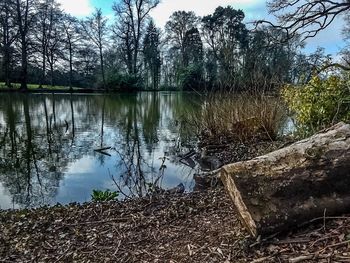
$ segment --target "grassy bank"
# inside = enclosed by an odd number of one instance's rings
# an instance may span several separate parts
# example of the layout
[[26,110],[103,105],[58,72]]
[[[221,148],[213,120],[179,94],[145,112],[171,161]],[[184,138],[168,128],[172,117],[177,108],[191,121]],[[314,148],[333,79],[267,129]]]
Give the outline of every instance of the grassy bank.
[[[59,86],[43,85],[41,86],[43,87],[39,88],[39,84],[28,84],[28,87],[29,91],[35,91],[39,89],[49,90],[69,90],[69,87],[67,86]],[[4,82],[0,82],[0,89],[3,90],[10,90],[8,89],[19,90],[20,88],[20,84],[18,83],[12,83],[12,87],[10,88],[6,86]],[[73,87],[73,90],[79,90],[82,88]]]
[[[102,92],[97,90],[91,89],[86,89],[75,87],[74,86],[71,90],[69,87],[65,86],[57,86],[43,85],[40,89],[38,84],[28,84],[28,93],[85,93]],[[20,90],[20,84],[14,83],[12,87],[8,88],[4,83],[0,83],[0,93],[9,93],[24,92]]]
[[[48,92],[49,93],[53,92],[58,93],[63,93],[67,92],[72,93],[124,93],[132,93],[140,91],[150,92],[169,91],[180,91],[178,90],[172,90],[174,89],[166,90],[162,89],[158,90],[152,89],[142,89],[138,90],[134,89],[127,90],[129,89],[107,89],[109,90],[94,88],[84,88],[74,87],[71,89],[67,86],[59,86],[43,85],[40,89],[38,84],[28,84],[28,92],[33,93],[44,93]],[[11,88],[7,87],[4,82],[0,82],[0,92],[21,92],[20,89],[20,84],[18,83],[13,83]]]

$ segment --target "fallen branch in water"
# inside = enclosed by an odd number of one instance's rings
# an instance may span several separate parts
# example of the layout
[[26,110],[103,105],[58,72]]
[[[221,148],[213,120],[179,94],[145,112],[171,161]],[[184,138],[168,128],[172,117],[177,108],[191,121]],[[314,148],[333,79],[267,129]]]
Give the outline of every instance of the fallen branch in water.
[[94,151],[99,152],[112,149],[112,147],[103,147],[105,148],[94,149]]
[[112,149],[112,147],[103,147],[105,148],[95,149],[94,150],[94,151],[107,156],[111,156],[112,155],[104,151]]
[[196,154],[197,153],[193,150],[190,151],[184,155],[183,156],[179,156],[181,157],[179,161],[181,162],[182,160],[190,158]]

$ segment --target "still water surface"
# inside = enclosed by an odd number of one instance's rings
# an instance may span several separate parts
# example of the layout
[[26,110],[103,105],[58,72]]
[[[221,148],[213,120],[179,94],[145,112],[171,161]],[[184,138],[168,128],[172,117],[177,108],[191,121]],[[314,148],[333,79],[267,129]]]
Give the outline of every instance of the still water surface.
[[[172,93],[168,92],[152,93],[146,92],[135,94],[95,95],[33,94],[29,95],[9,94],[0,94],[0,209],[34,207],[49,204],[89,201],[93,189],[102,190],[108,189],[122,192],[127,196],[143,196],[153,184],[167,190],[183,182],[188,192],[194,187],[193,174],[198,167],[194,169],[179,162],[178,156],[191,150],[196,144],[195,136],[183,127],[182,116],[189,110],[197,110],[200,106],[200,100],[194,93]],[[111,147],[102,154],[93,150],[105,147]]]

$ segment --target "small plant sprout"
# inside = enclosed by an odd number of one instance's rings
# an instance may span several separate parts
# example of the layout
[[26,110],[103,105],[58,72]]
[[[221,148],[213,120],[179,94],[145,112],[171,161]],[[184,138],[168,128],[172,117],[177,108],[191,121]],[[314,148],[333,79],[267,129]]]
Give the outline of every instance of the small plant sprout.
[[98,202],[115,201],[119,195],[119,192],[115,191],[111,191],[108,189],[105,191],[97,190],[93,190],[93,192],[91,196],[93,202]]

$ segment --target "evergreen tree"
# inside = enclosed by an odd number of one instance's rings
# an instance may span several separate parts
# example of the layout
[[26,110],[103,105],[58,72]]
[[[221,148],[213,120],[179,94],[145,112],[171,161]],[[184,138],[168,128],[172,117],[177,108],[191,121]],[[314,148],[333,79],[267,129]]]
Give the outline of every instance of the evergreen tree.
[[243,10],[236,10],[229,6],[225,8],[219,6],[212,15],[205,16],[202,20],[204,37],[216,61],[211,63],[218,65],[218,83],[223,87],[231,87],[237,83],[239,74],[242,68],[242,64],[248,43],[248,31],[243,21],[245,16]]
[[160,69],[161,65],[160,54],[160,32],[156,27],[152,19],[147,26],[146,33],[143,44],[143,50],[144,58],[146,73],[146,80],[148,84],[151,79],[151,84],[150,86],[154,89],[158,89],[160,80]]
[[203,61],[203,45],[200,34],[199,30],[196,28],[192,28],[185,33],[183,48],[184,52],[183,59],[184,57],[184,65],[185,67],[189,65],[202,65]]

